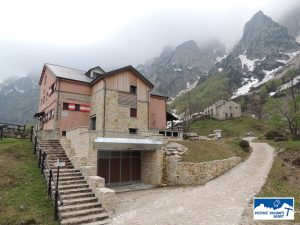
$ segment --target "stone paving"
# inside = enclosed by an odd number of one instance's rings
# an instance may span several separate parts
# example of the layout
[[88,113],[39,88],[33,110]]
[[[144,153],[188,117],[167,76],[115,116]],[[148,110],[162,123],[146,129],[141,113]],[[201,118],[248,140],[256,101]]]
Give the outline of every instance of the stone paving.
[[239,224],[242,214],[248,203],[256,193],[258,193],[265,182],[273,161],[273,154],[274,150],[270,145],[263,143],[250,143],[253,149],[253,151],[248,160],[240,164],[225,174],[209,182],[203,186],[172,188],[160,188],[149,190],[118,194],[117,207],[115,212],[112,216],[112,224],[145,225],[219,225],[232,225]]

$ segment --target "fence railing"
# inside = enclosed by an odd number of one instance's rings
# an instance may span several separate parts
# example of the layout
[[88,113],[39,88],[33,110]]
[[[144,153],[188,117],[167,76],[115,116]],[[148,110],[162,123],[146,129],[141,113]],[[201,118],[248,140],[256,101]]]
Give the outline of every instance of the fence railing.
[[[60,195],[58,190],[59,180],[59,173],[60,167],[58,164],[57,168],[57,172],[56,176],[54,176],[54,172],[51,168],[47,159],[47,153],[43,151],[38,141],[37,135],[37,131],[32,127],[31,134],[30,138],[33,143],[33,152],[34,154],[38,154],[38,168],[42,169],[41,170],[41,173],[44,173],[48,187],[48,195],[52,197],[54,201],[54,219],[56,220],[60,218],[59,213],[58,207],[59,205],[63,205],[63,201],[61,195]],[[45,171],[49,171],[48,177]],[[54,185],[52,187],[52,181]]]

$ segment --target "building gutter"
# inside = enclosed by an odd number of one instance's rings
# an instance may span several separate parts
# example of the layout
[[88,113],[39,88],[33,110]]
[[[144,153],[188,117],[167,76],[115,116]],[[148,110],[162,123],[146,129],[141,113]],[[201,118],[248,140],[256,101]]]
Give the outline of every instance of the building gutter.
[[150,88],[148,92],[148,110],[147,108],[148,114],[148,132],[150,129],[150,109],[149,111],[150,105],[150,91],[154,89],[152,88]]
[[[56,129],[57,129],[58,124],[59,110],[59,100],[60,100],[59,98],[60,94],[59,96],[60,90],[60,81],[58,78],[56,82],[57,83],[56,87],[57,91],[57,99],[56,114],[56,119],[57,117],[56,122],[57,122],[55,130]],[[59,134],[60,136],[60,131]]]
[[102,126],[103,130],[103,137],[105,137],[105,133],[106,125],[105,123],[106,119],[106,83],[105,79],[103,79],[104,83],[104,100],[103,111],[104,109],[103,114],[103,128]]

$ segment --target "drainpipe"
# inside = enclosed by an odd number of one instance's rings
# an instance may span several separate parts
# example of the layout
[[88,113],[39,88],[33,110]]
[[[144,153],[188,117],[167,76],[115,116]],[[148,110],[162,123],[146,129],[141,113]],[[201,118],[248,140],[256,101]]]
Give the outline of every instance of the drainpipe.
[[[58,78],[56,82],[57,86],[56,84],[57,95],[57,99],[56,114],[56,125],[55,129],[57,129],[58,123],[60,123],[58,116],[59,118],[59,102],[60,98],[59,100],[60,86],[60,82],[58,81],[60,81]],[[60,134],[60,129],[59,131],[59,136]]]
[[106,83],[105,79],[103,79],[104,83],[104,99],[103,103],[104,101],[103,110],[104,110],[103,113],[103,128],[102,126],[103,132],[103,137],[105,137],[105,127],[106,113],[105,114],[106,110]]
[[148,113],[148,132],[150,129],[150,109],[149,111],[150,105],[150,91],[154,89],[152,88],[153,89],[149,89],[148,94],[148,111],[147,109]]

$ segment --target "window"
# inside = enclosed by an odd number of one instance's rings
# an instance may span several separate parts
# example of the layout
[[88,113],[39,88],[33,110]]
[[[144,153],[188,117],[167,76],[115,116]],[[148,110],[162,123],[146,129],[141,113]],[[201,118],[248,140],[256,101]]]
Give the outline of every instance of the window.
[[136,96],[137,91],[137,87],[133,85],[130,85],[130,92],[131,94],[135,94]]
[[130,117],[137,117],[137,109],[134,108],[130,108]]
[[45,84],[46,86],[47,76],[46,74],[44,81],[44,86]]
[[62,136],[66,136],[66,131],[62,131]]
[[65,103],[64,101],[63,106],[63,110],[68,110],[69,106],[69,103]]
[[80,111],[80,105],[79,104],[75,104],[75,111]]
[[92,130],[96,130],[96,116],[92,117],[90,119],[90,129]]
[[232,109],[231,105],[230,108],[229,106],[230,110]]
[[128,131],[129,129],[129,134],[137,134],[137,130],[139,129],[135,128],[129,128]]

